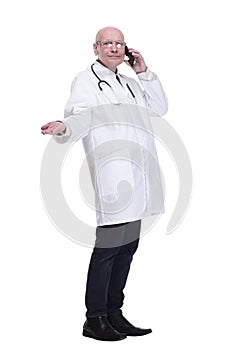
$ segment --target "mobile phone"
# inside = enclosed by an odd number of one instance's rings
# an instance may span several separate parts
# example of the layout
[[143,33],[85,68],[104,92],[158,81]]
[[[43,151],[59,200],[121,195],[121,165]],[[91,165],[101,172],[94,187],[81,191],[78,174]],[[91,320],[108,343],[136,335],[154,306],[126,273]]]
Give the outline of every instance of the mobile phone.
[[128,60],[131,66],[135,65],[134,64],[134,55],[131,53],[129,51],[127,46],[125,46],[125,54],[128,58]]

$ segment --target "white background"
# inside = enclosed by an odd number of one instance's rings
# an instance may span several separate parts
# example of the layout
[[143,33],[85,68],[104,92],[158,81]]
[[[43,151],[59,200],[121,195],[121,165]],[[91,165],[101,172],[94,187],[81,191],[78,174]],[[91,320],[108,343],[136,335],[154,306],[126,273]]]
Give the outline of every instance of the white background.
[[[1,349],[87,349],[91,346],[100,349],[112,347],[127,348],[169,350],[217,349],[232,350],[233,302],[232,269],[233,265],[232,244],[233,227],[232,222],[232,100],[233,63],[232,46],[232,17],[230,1],[184,0],[171,1],[167,0],[135,2],[129,1],[75,1],[69,0],[11,1],[1,1],[0,15],[1,45],[1,75],[1,223],[0,264],[1,268],[0,345]],[[149,67],[159,75],[169,98],[169,110],[166,117],[180,135],[189,153],[192,162],[194,181],[192,201],[184,221],[172,235],[165,235],[166,227],[176,202],[178,183],[175,166],[164,148],[158,145],[159,156],[165,175],[167,190],[167,211],[156,228],[142,239],[133,263],[126,290],[124,313],[131,322],[143,327],[153,327],[153,333],[145,337],[132,338],[113,344],[98,342],[81,336],[85,313],[84,299],[86,276],[91,250],[72,242],[57,231],[46,214],[40,196],[40,163],[49,137],[40,135],[40,126],[51,120],[62,119],[64,106],[69,95],[71,81],[78,72],[94,61],[92,45],[97,30],[107,25],[112,25],[121,28],[129,45],[141,51]],[[80,145],[80,157],[84,154]]]

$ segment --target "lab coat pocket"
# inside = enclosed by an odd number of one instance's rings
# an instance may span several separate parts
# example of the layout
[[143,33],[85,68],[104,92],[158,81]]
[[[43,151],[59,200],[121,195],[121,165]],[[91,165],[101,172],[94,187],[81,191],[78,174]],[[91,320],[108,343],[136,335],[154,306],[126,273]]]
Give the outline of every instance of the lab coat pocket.
[[131,161],[125,157],[116,157],[118,158],[101,159],[98,163],[98,167],[96,175],[96,188],[99,195],[104,201],[110,203],[119,201],[119,199],[125,197],[129,199],[132,193],[134,186],[134,178],[132,166]]

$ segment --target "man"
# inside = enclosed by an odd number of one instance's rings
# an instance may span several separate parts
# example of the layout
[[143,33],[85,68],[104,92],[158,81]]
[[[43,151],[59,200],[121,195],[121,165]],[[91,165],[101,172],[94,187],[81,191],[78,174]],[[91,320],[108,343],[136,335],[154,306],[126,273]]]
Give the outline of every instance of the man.
[[[149,120],[145,111],[150,110],[158,116],[164,115],[167,110],[167,100],[158,77],[148,69],[140,52],[132,48],[128,49],[132,62],[124,58],[127,49],[122,31],[113,27],[107,27],[100,30],[93,45],[94,53],[98,58],[94,64],[85,71],[78,74],[72,84],[71,94],[65,109],[65,120],[51,122],[41,127],[43,134],[54,135],[55,140],[59,143],[76,140],[82,138],[88,161],[96,196],[97,227],[96,232],[96,242],[92,254],[88,272],[85,301],[87,309],[86,318],[83,329],[83,335],[99,340],[115,341],[124,339],[128,336],[139,336],[151,333],[151,329],[143,329],[133,326],[122,314],[124,295],[123,291],[126,284],[132,258],[138,247],[141,224],[141,219],[149,215],[159,214],[163,212],[163,196],[159,169],[154,144],[151,140],[151,129]],[[119,74],[117,68],[123,61],[134,70],[141,84],[135,80]],[[123,189],[120,198],[117,189],[117,184],[122,180],[126,180],[129,187]]]

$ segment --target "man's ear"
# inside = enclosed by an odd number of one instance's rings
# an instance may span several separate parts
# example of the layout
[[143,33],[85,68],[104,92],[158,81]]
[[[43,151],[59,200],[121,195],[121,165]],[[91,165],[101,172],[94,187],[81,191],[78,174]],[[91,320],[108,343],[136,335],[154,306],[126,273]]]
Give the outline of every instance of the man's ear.
[[96,56],[98,56],[98,48],[95,42],[93,45],[93,49]]

